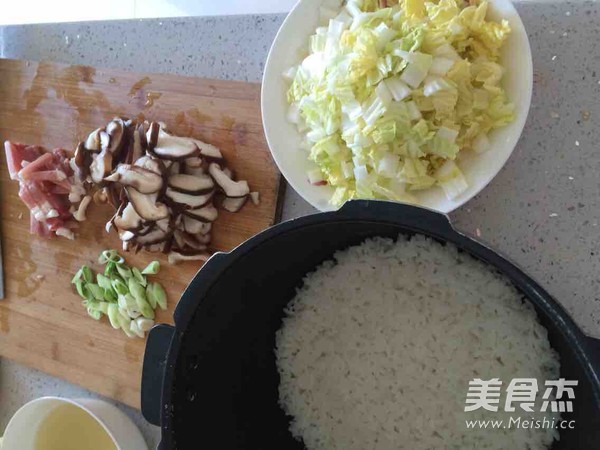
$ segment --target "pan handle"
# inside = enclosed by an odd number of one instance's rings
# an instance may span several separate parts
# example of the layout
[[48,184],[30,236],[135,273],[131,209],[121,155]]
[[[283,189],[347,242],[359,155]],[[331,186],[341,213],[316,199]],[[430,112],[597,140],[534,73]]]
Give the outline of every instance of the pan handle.
[[587,344],[591,362],[593,368],[596,373],[596,377],[600,380],[600,339],[593,338],[591,337],[587,337]]
[[367,220],[388,220],[394,222],[400,221],[407,226],[416,230],[422,229],[426,225],[428,231],[444,236],[450,233],[456,233],[447,215],[422,207],[418,207],[406,204],[394,203],[388,201],[370,200],[352,200],[345,203],[335,214],[341,217],[349,216],[354,219],[358,217]]
[[175,331],[175,327],[165,324],[159,324],[152,328],[148,335],[144,356],[141,389],[141,407],[142,413],[145,419],[152,424],[159,426],[161,425],[162,398],[162,391],[165,368],[168,353],[172,338]]

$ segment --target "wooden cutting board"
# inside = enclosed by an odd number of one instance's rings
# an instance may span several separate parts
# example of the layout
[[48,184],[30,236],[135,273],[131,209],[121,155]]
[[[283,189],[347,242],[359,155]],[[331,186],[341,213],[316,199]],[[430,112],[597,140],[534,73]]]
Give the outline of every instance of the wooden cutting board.
[[[239,178],[248,180],[252,190],[260,192],[261,202],[258,207],[248,203],[237,215],[222,211],[213,229],[213,246],[218,250],[229,250],[277,221],[280,193],[280,175],[271,159],[262,129],[260,106],[260,85],[241,82],[213,80],[162,74],[144,74],[77,66],[9,60],[0,60],[0,141],[10,140],[56,148],[72,149],[93,129],[103,126],[114,116],[139,117],[164,121],[175,134],[195,137],[218,146]],[[104,224],[111,216],[110,206],[93,205],[74,242],[59,238],[46,240],[29,234],[29,212],[18,196],[19,183],[9,180],[3,148],[0,159],[0,210],[6,298],[0,302],[0,355],[49,373],[135,407],[139,407],[142,360],[145,340],[127,338],[121,331],[112,329],[105,318],[98,322],[90,319],[70,284],[71,277],[83,263],[98,269],[97,256],[103,249],[120,248],[120,242],[114,233],[109,235],[104,231]],[[196,261],[169,267],[164,256],[142,252],[137,255],[126,255],[127,262],[141,268],[154,259],[161,261],[162,270],[155,278],[167,289],[170,310],[158,313],[157,322],[172,322],[172,311],[181,294],[201,265]]]

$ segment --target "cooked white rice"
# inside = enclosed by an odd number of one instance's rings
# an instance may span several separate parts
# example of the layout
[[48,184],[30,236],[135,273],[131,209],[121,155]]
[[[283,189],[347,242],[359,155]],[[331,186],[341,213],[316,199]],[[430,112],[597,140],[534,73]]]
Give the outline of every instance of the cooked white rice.
[[[304,279],[304,283],[288,306],[286,318],[277,335],[277,362],[281,380],[279,390],[281,407],[292,417],[291,432],[311,450],[474,449],[547,449],[557,434],[553,429],[468,429],[464,420],[477,419],[540,418],[552,418],[550,413],[523,412],[517,403],[515,413],[504,413],[504,391],[513,377],[536,378],[542,392],[545,380],[558,378],[559,358],[549,345],[546,330],[539,323],[533,309],[504,277],[450,245],[444,246],[421,235],[408,240],[373,239],[335,254],[333,260],[324,263]],[[503,380],[503,393],[498,412],[477,411],[464,412],[468,383],[474,378]],[[534,411],[539,411],[541,393]]]

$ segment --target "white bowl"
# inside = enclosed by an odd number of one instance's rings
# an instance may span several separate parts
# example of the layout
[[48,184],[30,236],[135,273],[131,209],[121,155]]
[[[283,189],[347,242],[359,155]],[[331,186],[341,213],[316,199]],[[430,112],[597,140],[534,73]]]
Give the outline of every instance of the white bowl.
[[[289,84],[281,75],[291,67],[299,63],[301,51],[307,47],[308,37],[314,33],[319,23],[319,9],[325,0],[300,0],[284,21],[270,49],[263,78],[261,103],[263,123],[268,144],[276,164],[290,185],[310,204],[322,211],[336,209],[328,203],[334,189],[327,186],[313,186],[308,182],[306,174],[309,164],[305,151],[300,149],[301,137],[295,126],[286,120],[288,108],[286,94]],[[516,145],[525,124],[531,101],[533,75],[531,51],[525,28],[510,0],[490,0],[489,18],[494,20],[507,19],[512,30],[503,48],[500,62],[507,69],[502,82],[509,99],[515,106],[515,120],[490,134],[491,149],[480,155],[465,152],[460,156],[459,165],[466,177],[469,184],[467,191],[454,200],[449,200],[439,187],[417,192],[418,204],[445,213],[449,212],[459,207],[479,193],[503,167]]]
[[70,404],[84,411],[101,425],[112,440],[118,450],[148,450],[147,444],[137,426],[122,412],[114,406],[104,401],[95,399],[78,399],[74,400],[56,397],[42,397],[29,402],[19,409],[11,419],[6,427],[4,436],[0,443],[0,449],[5,450],[35,450],[37,432],[40,425],[56,407],[66,404]]

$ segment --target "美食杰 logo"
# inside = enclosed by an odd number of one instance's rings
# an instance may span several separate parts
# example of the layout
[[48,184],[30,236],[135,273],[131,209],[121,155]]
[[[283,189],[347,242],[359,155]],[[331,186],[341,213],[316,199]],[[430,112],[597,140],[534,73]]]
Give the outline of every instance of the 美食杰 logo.
[[[506,417],[509,420],[496,420],[490,419],[466,420],[467,428],[552,428],[561,429],[574,428],[575,420],[561,420],[560,413],[572,413],[574,408],[575,389],[578,385],[578,381],[561,378],[554,380],[546,380],[542,386],[536,378],[514,378],[505,385],[498,377],[487,380],[475,378],[469,382],[464,409],[464,413],[481,412],[494,412],[515,413],[515,416]],[[531,419],[523,417],[523,413],[531,413]]]

